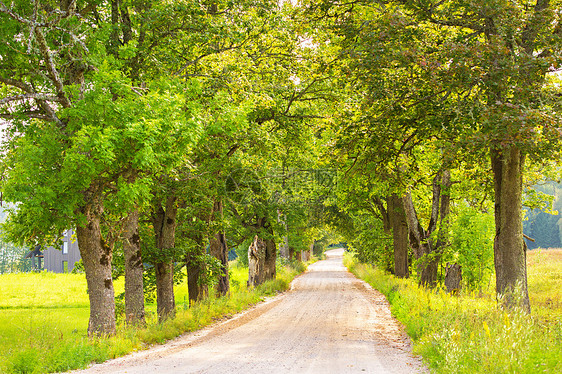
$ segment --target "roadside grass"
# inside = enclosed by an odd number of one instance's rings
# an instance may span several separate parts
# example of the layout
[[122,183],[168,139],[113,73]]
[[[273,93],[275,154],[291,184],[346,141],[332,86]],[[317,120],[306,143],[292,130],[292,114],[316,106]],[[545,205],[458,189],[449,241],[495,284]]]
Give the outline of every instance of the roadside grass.
[[[247,268],[231,266],[231,293],[229,297],[211,297],[190,307],[185,301],[187,297],[187,286],[179,285],[176,292],[177,314],[175,318],[162,323],[157,322],[155,305],[147,305],[147,327],[135,328],[120,324],[116,335],[111,337],[87,338],[89,311],[84,275],[41,273],[0,275],[0,373],[19,374],[60,372],[87,367],[91,362],[101,362],[161,343],[187,332],[193,331],[248,308],[264,299],[287,289],[292,279],[306,268],[297,269],[289,266],[278,266],[276,279],[253,289],[247,289]],[[123,286],[122,281],[116,281],[116,295]]]
[[421,355],[434,373],[562,373],[562,312],[559,301],[562,269],[562,251],[543,251],[528,253],[528,268],[529,288],[533,312],[530,316],[520,311],[505,311],[497,306],[493,293],[462,293],[458,296],[452,296],[440,290],[428,290],[420,287],[412,280],[399,279],[371,266],[356,263],[348,254],[345,258],[345,264],[354,274],[385,294],[390,303],[393,315],[405,325],[405,329],[414,342],[414,352]]

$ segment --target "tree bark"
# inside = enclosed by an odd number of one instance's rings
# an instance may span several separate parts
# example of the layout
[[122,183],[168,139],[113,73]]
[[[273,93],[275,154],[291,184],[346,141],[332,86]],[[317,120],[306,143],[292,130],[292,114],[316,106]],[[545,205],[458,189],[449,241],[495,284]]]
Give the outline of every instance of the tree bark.
[[277,250],[275,242],[273,238],[273,230],[266,217],[258,218],[256,227],[259,233],[264,235],[266,239],[260,239],[259,234],[255,236],[254,240],[250,246],[248,251],[249,265],[250,264],[248,286],[250,287],[261,284],[268,280],[275,279],[276,275],[276,268]]
[[162,259],[155,264],[157,295],[157,310],[159,321],[163,321],[175,315],[175,302],[173,285],[174,261],[172,251],[175,246],[175,233],[177,224],[176,220],[177,210],[175,197],[168,197],[166,200],[165,209],[159,204],[155,213],[153,213],[153,224],[155,232],[156,243],[156,247],[160,254]]
[[127,324],[140,325],[145,325],[145,320],[144,298],[143,281],[143,265],[140,244],[140,239],[138,230],[139,214],[138,208],[129,214],[129,216],[125,225],[123,239],[123,247],[125,263],[125,311]]
[[265,241],[260,238],[256,235],[253,241],[250,245],[248,250],[249,270],[248,287],[254,287],[261,284],[265,281],[265,269],[266,245]]
[[288,238],[288,227],[286,221],[286,215],[284,215],[279,209],[277,212],[278,218],[277,216],[278,223],[282,224],[285,230],[285,234],[282,238],[282,242],[279,249],[280,255],[283,258],[291,260],[290,259],[290,254]]
[[275,242],[271,237],[265,240],[266,245],[265,260],[265,280],[271,280],[276,278],[276,268],[277,250]]
[[218,278],[218,282],[216,288],[217,294],[221,296],[226,296],[229,292],[229,279],[228,256],[228,246],[227,246],[225,234],[222,232],[216,234],[210,241],[210,251],[211,255],[219,260],[221,264],[221,273]]
[[186,264],[188,279],[188,291],[190,304],[205,299],[208,295],[208,285],[202,281],[202,277],[204,276],[206,271],[205,264],[200,258],[204,253],[205,249],[201,244],[198,248],[198,253],[191,253],[186,256]]
[[462,267],[456,263],[451,264],[447,263],[446,269],[445,280],[445,286],[448,293],[454,293],[452,294],[458,293],[461,287],[462,275]]
[[526,256],[522,228],[522,178],[525,156],[517,147],[512,146],[504,150],[491,149],[491,161],[494,177],[495,199],[495,217],[496,233],[494,243],[494,260],[496,275],[496,291],[501,303],[508,307],[519,307],[530,313],[530,307],[527,283]]
[[428,239],[425,231],[419,222],[412,198],[409,192],[404,196],[404,207],[408,223],[409,233],[409,241],[415,256],[418,261],[417,268],[420,279],[420,284],[425,285],[431,281],[431,272],[434,268],[429,266],[427,256],[430,252]]
[[83,260],[87,283],[90,306],[90,313],[88,331],[89,336],[109,335],[114,334],[116,329],[114,289],[113,285],[111,264],[112,258],[112,248],[107,245],[104,241],[101,234],[100,218],[104,209],[99,202],[95,202],[82,208],[82,212],[86,219],[86,225],[76,227],[77,238],[81,256]]
[[119,10],[120,0],[111,0],[111,30],[110,37],[108,41],[108,49],[107,47],[108,52],[118,58],[118,48],[120,44],[119,35]]
[[[410,242],[418,262],[417,266],[420,277],[420,284],[429,287],[435,287],[437,283],[438,268],[442,250],[446,243],[447,235],[446,236],[450,203],[449,189],[451,185],[450,172],[447,170],[442,170],[433,178],[433,191],[431,215],[427,230],[424,229],[419,222],[418,217],[412,199],[411,194],[408,192],[404,198],[404,207],[408,223]],[[437,239],[432,238],[432,234],[439,228]]]
[[[396,274],[396,251],[397,247],[395,246],[394,233],[392,226],[391,219],[392,219],[390,211],[392,207],[392,203],[389,199],[389,197],[386,198],[386,207],[382,200],[378,197],[373,197],[373,204],[376,209],[373,210],[374,214],[378,211],[383,224],[383,232],[390,237],[393,236],[393,247],[394,248],[390,249],[388,245],[385,245],[385,253],[390,253],[392,250],[393,256],[393,261],[386,264],[385,270],[393,274]],[[407,238],[408,232],[406,232],[406,256],[408,253],[408,236]],[[405,260],[408,261],[408,255]],[[402,205],[402,210],[404,209]],[[406,225],[407,228],[407,222]]]
[[438,267],[440,259],[440,253],[436,252],[427,244],[422,244],[422,251],[427,257],[421,259],[420,268],[421,272],[420,277],[420,284],[424,286],[432,288],[436,287],[437,283]]
[[[221,262],[221,273],[218,278],[218,282],[216,288],[217,294],[223,296],[229,294],[229,280],[228,257],[228,248],[224,231],[222,229],[214,235],[210,240],[210,254]],[[222,220],[223,210],[223,206],[221,201],[216,201],[213,210],[214,217],[219,213]]]
[[[207,243],[206,238],[201,231],[196,230],[189,234],[189,238],[195,243],[195,247],[188,252],[185,257],[188,280],[188,289],[189,299],[191,304],[204,299],[208,296],[208,280],[206,279],[207,271],[205,258]],[[208,226],[213,217],[213,208],[208,210],[200,211],[197,219],[202,222],[206,222]]]
[[315,241],[313,241],[310,245],[308,250],[303,251],[302,257],[302,261],[305,262],[311,260],[312,256],[313,256],[313,252]]
[[394,193],[387,200],[388,220],[392,229],[393,241],[394,263],[394,273],[397,277],[404,278],[409,278],[408,247],[409,243],[408,238],[408,226],[403,199]]

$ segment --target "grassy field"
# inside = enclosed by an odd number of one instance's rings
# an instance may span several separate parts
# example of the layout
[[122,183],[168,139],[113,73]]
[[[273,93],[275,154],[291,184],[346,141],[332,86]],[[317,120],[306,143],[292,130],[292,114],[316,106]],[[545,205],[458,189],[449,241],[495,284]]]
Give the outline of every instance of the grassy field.
[[372,267],[355,263],[349,255],[345,261],[350,270],[387,296],[393,313],[405,326],[414,343],[414,351],[421,355],[434,373],[514,373],[562,373],[562,305],[560,301],[562,289],[562,249],[551,250],[535,250],[528,253],[528,275],[532,314],[527,315],[519,311],[505,311],[498,308],[492,292],[476,293],[461,293],[459,297],[449,295],[441,291],[428,291],[419,287],[411,280],[398,279]]
[[528,285],[532,310],[534,315],[546,322],[553,323],[562,321],[562,249],[537,249],[532,251],[528,252],[527,258],[528,270]]
[[[9,274],[0,276],[0,373],[38,373],[57,372],[86,367],[90,362],[101,362],[175,337],[186,331],[193,331],[211,323],[222,316],[238,312],[260,301],[265,297],[286,289],[293,278],[305,268],[278,267],[278,278],[252,290],[246,290],[247,268],[234,267],[230,269],[232,290],[230,297],[208,299],[191,307],[187,305],[187,284],[176,285],[175,293],[178,310],[177,317],[163,324],[156,323],[155,305],[147,305],[147,328],[135,329],[120,325],[116,336],[109,338],[87,339],[87,329],[89,314],[89,306],[84,275],[43,273]],[[116,295],[123,290],[123,281],[118,279],[115,283]]]

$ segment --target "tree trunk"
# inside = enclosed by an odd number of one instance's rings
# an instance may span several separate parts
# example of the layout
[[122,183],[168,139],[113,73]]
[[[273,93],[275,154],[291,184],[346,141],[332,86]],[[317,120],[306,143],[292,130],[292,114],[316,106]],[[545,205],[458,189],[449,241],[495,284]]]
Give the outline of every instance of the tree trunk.
[[[404,199],[404,207],[408,223],[410,242],[418,261],[417,267],[420,278],[420,284],[424,286],[435,287],[437,283],[438,268],[443,247],[446,245],[448,225],[448,218],[450,203],[450,198],[449,191],[451,184],[450,172],[446,169],[441,171],[433,178],[433,189],[431,214],[427,230],[424,229],[419,222],[410,193],[407,193]],[[439,228],[440,231],[437,238],[432,238],[432,234]]]
[[266,246],[266,242],[260,238],[257,234],[253,241],[250,245],[248,251],[249,270],[248,287],[254,287],[261,284],[265,281],[265,270]]
[[129,214],[129,216],[125,225],[123,242],[123,246],[125,265],[125,307],[126,321],[128,324],[145,325],[145,320],[144,298],[143,285],[143,266],[138,228],[139,214],[138,208]]
[[210,254],[219,260],[221,264],[221,273],[218,278],[218,283],[216,287],[217,294],[221,296],[227,295],[229,292],[228,253],[228,249],[226,241],[225,234],[221,232],[216,234],[210,241]]
[[270,240],[269,238],[265,240],[266,246],[265,261],[264,266],[265,264],[265,281],[275,279],[276,277],[276,268],[277,250],[275,242],[272,238]]
[[[392,226],[391,219],[392,219],[390,211],[392,207],[392,203],[389,197],[386,198],[386,206],[380,198],[376,196],[372,198],[372,203],[376,209],[372,209],[376,216],[377,210],[379,214],[383,224],[383,233],[389,237],[393,235],[393,247],[391,250],[388,245],[385,245],[384,253],[390,253],[392,250],[393,257],[393,261],[388,261],[385,265],[385,270],[392,274],[396,274],[396,250],[394,238],[394,232]],[[408,232],[406,232],[406,254],[408,254],[408,246],[407,238]],[[408,256],[405,261],[408,263]]]
[[424,255],[423,242],[426,238],[425,229],[420,225],[410,192],[408,192],[404,197],[404,209],[406,214],[406,218],[408,223],[409,235],[409,241],[414,253],[416,260],[418,260]]
[[[217,294],[223,296],[229,293],[229,280],[228,257],[228,248],[225,235],[223,230],[217,233],[210,239],[210,254],[221,262],[221,273],[218,278],[218,283],[216,287]],[[220,213],[220,217],[222,220],[223,210],[223,206],[221,201],[216,201],[213,210],[213,217]]]
[[409,243],[408,238],[408,225],[404,208],[403,199],[393,193],[387,200],[387,207],[389,218],[389,222],[392,229],[393,241],[394,263],[394,273],[397,277],[404,278],[409,278],[408,247]]
[[285,230],[285,234],[282,238],[282,242],[279,249],[280,255],[283,258],[291,260],[290,259],[290,254],[288,238],[288,227],[286,221],[286,215],[284,215],[279,209],[277,212],[278,216],[277,221],[278,219],[278,223],[282,224]]
[[[204,299],[208,296],[208,291],[207,266],[205,257],[207,244],[206,238],[201,231],[194,231],[190,233],[189,238],[196,244],[194,248],[188,252],[185,258],[188,278],[188,289],[189,299],[191,304]],[[198,221],[207,223],[207,226],[213,218],[214,208],[207,211],[200,211],[197,217]]]
[[173,284],[174,265],[172,261],[163,261],[165,262],[160,262],[155,265],[156,284],[157,292],[157,311],[159,322],[162,322],[169,318],[173,318],[175,314],[175,304]]
[[173,284],[174,265],[173,252],[175,245],[176,218],[177,210],[175,197],[167,197],[165,209],[159,204],[157,211],[153,215],[153,224],[155,232],[156,246],[161,256],[162,260],[155,264],[157,295],[157,310],[159,321],[163,321],[175,315],[175,304]]
[[446,269],[445,280],[445,286],[448,293],[454,293],[452,294],[458,293],[461,287],[462,275],[462,267],[456,263],[451,264],[447,263]]
[[441,253],[432,248],[427,243],[422,245],[423,258],[420,259],[419,268],[421,270],[420,277],[420,284],[427,287],[433,288],[437,286],[438,266],[440,261]]
[[[249,266],[250,264],[248,286],[250,287],[261,284],[268,280],[275,279],[276,275],[276,268],[277,250],[275,242],[273,238],[273,230],[266,217],[258,218],[256,227],[258,232],[248,250]],[[258,235],[262,234],[267,238],[261,239]]]
[[303,251],[302,254],[302,261],[304,262],[308,261],[312,258],[315,241],[313,241],[310,245],[308,250]]
[[496,275],[496,291],[502,304],[508,307],[518,306],[530,313],[530,307],[527,284],[526,256],[522,228],[522,176],[525,157],[517,147],[513,146],[503,151],[495,149],[491,149],[491,162],[494,175],[495,199],[495,217],[496,233],[494,243],[494,260]]
[[188,279],[188,291],[190,304],[205,299],[208,294],[208,287],[202,278],[205,274],[206,270],[204,261],[201,260],[201,255],[204,254],[204,248],[202,245],[198,247],[198,253],[190,253],[186,258],[186,264]]
[[86,226],[77,226],[76,231],[80,252],[84,265],[87,283],[90,306],[90,315],[88,329],[88,336],[107,335],[115,334],[116,325],[115,316],[115,304],[111,262],[112,260],[112,249],[104,241],[101,234],[100,219],[103,209],[100,203],[94,203],[83,208],[82,211],[86,218]]

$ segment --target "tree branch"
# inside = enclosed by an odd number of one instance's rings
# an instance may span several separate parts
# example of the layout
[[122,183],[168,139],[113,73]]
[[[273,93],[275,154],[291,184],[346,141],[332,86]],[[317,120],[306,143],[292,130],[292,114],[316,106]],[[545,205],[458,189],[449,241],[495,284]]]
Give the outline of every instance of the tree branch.
[[545,21],[540,18],[543,17],[544,11],[548,9],[550,0],[537,0],[534,8],[534,12],[528,22],[522,35],[522,44],[523,48],[528,55],[531,55],[534,51],[535,45],[535,41],[540,29],[540,24]]
[[29,25],[33,24],[28,20],[20,16],[9,9],[3,2],[4,1],[0,1],[0,12],[6,14],[12,18],[13,19],[23,24]]
[[[57,116],[55,111],[44,99],[39,97],[34,98],[41,109],[46,113],[46,117],[41,116],[37,114],[29,117],[36,118],[45,119],[56,122],[60,125],[62,123]],[[10,86],[18,88],[25,92],[29,95],[44,95],[35,92],[34,88],[29,84],[19,80],[9,78],[5,78],[0,76],[0,82]]]
[[9,78],[5,78],[0,76],[0,83],[4,83],[4,84],[18,88],[25,92],[30,93],[34,93],[34,90],[31,85],[28,84],[22,81]]
[[[26,111],[28,112],[19,113],[29,118],[41,119],[43,120],[50,121],[54,120],[51,117],[37,111]],[[17,118],[19,116],[13,115],[15,114],[3,113],[5,114],[0,113],[0,118],[10,120]]]
[[28,93],[26,94],[18,95],[7,97],[0,99],[0,105],[15,101],[19,101],[29,99],[41,100],[48,101],[61,102],[61,99],[58,97],[45,94],[37,93]]
[[72,107],[69,99],[65,96],[64,89],[64,85],[57,69],[51,52],[48,46],[43,33],[40,28],[35,28],[35,33],[36,39],[39,45],[39,48],[44,57],[47,68],[51,76],[51,79],[55,86],[57,92],[57,96],[61,99],[61,105],[66,108]]

